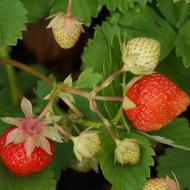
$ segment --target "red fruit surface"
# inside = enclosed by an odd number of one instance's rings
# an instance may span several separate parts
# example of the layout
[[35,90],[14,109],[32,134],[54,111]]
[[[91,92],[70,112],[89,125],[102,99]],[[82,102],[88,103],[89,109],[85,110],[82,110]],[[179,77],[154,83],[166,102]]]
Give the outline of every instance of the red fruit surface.
[[170,122],[174,119],[181,113],[186,110],[187,107],[190,103],[190,99],[188,95],[180,89],[171,81],[166,77],[158,73],[152,73],[154,74],[144,76],[130,87],[126,94],[128,98],[136,104],[136,108],[127,110],[124,110],[124,112],[129,119],[133,123],[134,127],[142,131],[152,131],[157,130],[161,128],[165,125]]
[[51,149],[52,156],[39,147],[35,147],[35,148],[30,157],[28,159],[24,148],[24,143],[16,144],[10,143],[9,145],[5,146],[4,146],[6,141],[6,137],[9,132],[15,128],[14,126],[6,131],[0,139],[0,154],[3,162],[8,169],[17,176],[19,176],[23,177],[38,172],[42,170],[48,166],[52,160],[55,153],[55,147],[53,142],[49,140]]

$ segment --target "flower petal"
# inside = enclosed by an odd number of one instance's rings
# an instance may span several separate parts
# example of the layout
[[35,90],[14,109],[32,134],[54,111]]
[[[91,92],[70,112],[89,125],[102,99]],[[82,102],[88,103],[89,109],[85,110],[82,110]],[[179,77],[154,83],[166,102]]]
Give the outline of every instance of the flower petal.
[[14,139],[18,131],[18,128],[12,130],[7,134],[6,141],[5,146],[6,146],[14,141]]
[[19,130],[15,136],[14,140],[14,144],[19,144],[23,142],[27,139],[28,136],[25,134],[23,130]]
[[31,103],[27,98],[23,97],[21,103],[21,107],[22,111],[27,119],[27,117],[32,117],[33,116],[32,109],[32,104]]
[[58,130],[53,127],[48,127],[48,126],[44,128],[43,134],[46,138],[47,137],[52,140],[58,142],[62,143],[63,142],[63,138],[58,131]]
[[30,157],[32,153],[35,148],[35,145],[33,140],[32,137],[28,137],[26,141],[25,142],[24,146],[28,159]]
[[45,137],[41,136],[40,139],[40,147],[46,152],[51,155],[52,155],[50,148],[50,143],[49,142]]
[[18,127],[22,127],[22,124],[20,118],[19,118],[5,117],[0,119],[2,120],[2,121],[11,125],[17,126]]

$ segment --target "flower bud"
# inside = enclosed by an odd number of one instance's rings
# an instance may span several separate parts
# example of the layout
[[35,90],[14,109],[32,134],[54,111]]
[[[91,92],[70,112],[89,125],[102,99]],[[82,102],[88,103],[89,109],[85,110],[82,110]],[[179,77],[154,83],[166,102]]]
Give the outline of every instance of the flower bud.
[[[128,41],[126,45],[124,45],[122,56],[123,61],[125,65],[124,66],[125,68],[134,74],[140,75],[152,73],[159,61],[160,53],[160,43],[154,39],[142,37],[137,37],[139,38],[135,38]],[[136,59],[134,59],[135,57],[136,55]]]
[[89,159],[93,158],[98,152],[100,149],[101,144],[100,139],[97,133],[92,131],[86,131],[88,132],[81,133],[79,136],[75,137],[72,138],[74,145],[74,152],[76,156],[79,161],[82,161],[84,158]]
[[133,139],[125,139],[121,141],[120,140],[116,140],[116,147],[114,152],[115,156],[115,160],[121,164],[124,165],[128,164],[133,165],[137,164],[139,162],[140,158],[140,148],[138,143]]

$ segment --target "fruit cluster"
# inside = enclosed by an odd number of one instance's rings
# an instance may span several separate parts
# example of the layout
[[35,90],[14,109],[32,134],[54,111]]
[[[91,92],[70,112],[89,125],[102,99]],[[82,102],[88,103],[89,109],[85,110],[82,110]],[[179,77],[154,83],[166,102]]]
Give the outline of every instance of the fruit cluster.
[[[94,163],[95,157],[101,148],[101,142],[97,131],[90,129],[81,132],[78,136],[74,136],[59,124],[59,120],[53,111],[53,105],[56,97],[60,97],[75,113],[76,115],[81,116],[80,110],[77,109],[72,101],[68,98],[70,94],[80,95],[88,98],[91,110],[97,113],[113,139],[115,143],[114,155],[115,161],[122,165],[137,165],[141,158],[141,148],[140,143],[135,139],[129,138],[119,139],[112,130],[111,124],[98,109],[95,100],[98,92],[109,85],[117,75],[121,74],[129,70],[133,75],[141,75],[133,79],[128,83],[124,98],[122,96],[122,104],[123,112],[137,130],[145,132],[155,131],[160,129],[173,120],[180,114],[187,109],[190,103],[190,99],[188,95],[174,84],[171,80],[159,73],[154,71],[159,62],[160,54],[160,43],[153,39],[143,37],[140,37],[129,40],[123,47],[122,58],[124,65],[119,71],[117,71],[107,78],[100,86],[93,89],[92,92],[85,92],[75,88],[66,80],[62,85],[58,84],[46,98],[49,99],[49,103],[38,117],[33,116],[32,106],[29,100],[23,98],[21,104],[21,108],[26,118],[2,118],[3,121],[9,123],[11,126],[3,135],[0,139],[0,153],[2,160],[9,170],[18,176],[26,176],[40,171],[47,167],[51,162],[55,153],[55,146],[53,141],[62,142],[66,138],[72,141],[74,153],[80,164],[75,164],[76,168],[82,166],[86,166],[85,172],[90,167],[92,162]],[[61,47],[66,49],[74,46],[83,30],[82,23],[69,12],[66,14],[60,13],[55,16],[48,26],[48,28],[52,28],[55,39]],[[177,184],[170,177],[163,178],[149,179],[145,185],[144,190],[153,190],[178,189]],[[106,97],[99,96],[99,100],[106,100]]]

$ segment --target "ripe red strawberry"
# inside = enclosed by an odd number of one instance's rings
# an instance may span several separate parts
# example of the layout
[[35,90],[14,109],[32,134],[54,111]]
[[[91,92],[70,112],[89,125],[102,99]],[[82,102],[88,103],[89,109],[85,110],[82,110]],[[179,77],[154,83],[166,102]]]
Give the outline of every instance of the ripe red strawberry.
[[124,111],[127,116],[131,121],[136,128],[143,131],[152,131],[157,130],[161,128],[165,125],[173,120],[177,116],[181,113],[186,110],[187,106],[190,104],[190,100],[189,96],[175,85],[174,83],[164,76],[158,73],[152,73],[154,74],[144,76],[132,85],[128,90],[126,94],[129,99],[137,106],[132,109],[124,109]]
[[40,171],[47,167],[50,163],[54,155],[55,151],[54,143],[53,142],[49,140],[51,152],[52,153],[51,155],[47,153],[40,147],[35,147],[35,148],[28,159],[24,146],[24,142],[17,144],[11,143],[6,146],[5,146],[8,133],[12,131],[16,127],[12,127],[6,131],[0,139],[0,152],[2,159],[3,162],[8,168],[11,172],[18,176],[27,176],[29,175]]

